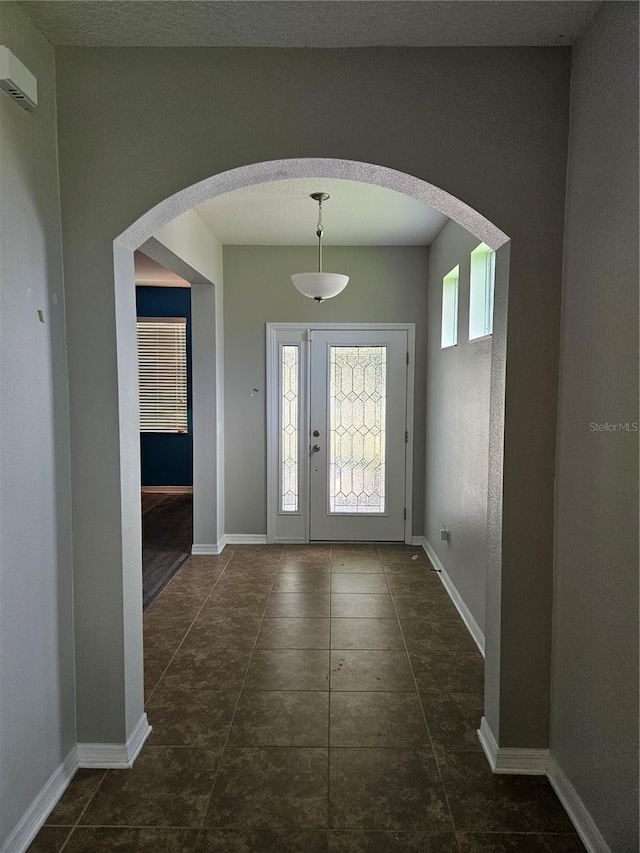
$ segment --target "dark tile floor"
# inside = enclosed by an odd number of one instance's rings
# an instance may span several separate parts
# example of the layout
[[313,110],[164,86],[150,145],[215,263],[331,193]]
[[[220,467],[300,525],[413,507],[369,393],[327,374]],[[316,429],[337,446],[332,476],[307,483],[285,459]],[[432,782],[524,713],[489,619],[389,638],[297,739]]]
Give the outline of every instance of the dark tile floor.
[[91,853],[102,850],[153,853],[321,853],[577,853],[584,850],[546,778],[492,776],[475,735],[482,713],[482,659],[422,550],[401,546],[335,546],[236,547],[217,557],[191,557],[145,614],[145,706],[154,731],[131,771],[80,771],[31,847],[32,853]]

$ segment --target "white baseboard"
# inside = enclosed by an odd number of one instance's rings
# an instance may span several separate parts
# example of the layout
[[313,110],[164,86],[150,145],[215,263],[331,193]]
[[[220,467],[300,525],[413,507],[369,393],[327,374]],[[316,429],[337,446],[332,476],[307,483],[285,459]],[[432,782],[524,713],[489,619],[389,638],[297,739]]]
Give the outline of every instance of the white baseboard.
[[117,769],[130,769],[152,730],[147,719],[147,715],[143,714],[128,739],[126,743],[78,743],[77,749],[78,766],[84,768]]
[[438,557],[435,551],[425,537],[415,537],[421,541],[415,544],[421,544],[426,553],[436,569],[442,583],[459,613],[470,633],[479,650],[484,658],[485,652],[485,640],[484,635],[441,562]]
[[298,538],[285,537],[279,538],[280,537],[275,537],[272,544],[279,544],[283,545],[287,544],[306,545],[310,544],[308,539],[300,537]]
[[424,547],[425,538],[422,536],[413,536],[411,539],[411,543],[409,543],[413,546],[420,546]]
[[222,553],[226,544],[226,538],[223,536],[217,543],[207,544],[193,544],[191,550],[191,554],[197,556],[209,555],[216,556]]
[[165,493],[168,494],[193,494],[193,486],[184,486],[166,485],[164,486],[141,486],[141,492],[147,494]]
[[193,544],[191,550],[191,555],[220,555],[223,551],[226,545],[267,545],[267,537],[263,534],[225,534],[219,539],[217,543],[207,544]]
[[55,770],[33,801],[17,825],[3,844],[0,853],[25,853],[71,781],[78,767],[77,749],[73,747],[63,761]]
[[555,759],[552,752],[546,749],[525,749],[499,748],[487,721],[483,716],[478,736],[493,773],[500,774],[535,775],[546,775],[551,784],[588,853],[612,853],[590,814],[574,787]]
[[493,773],[508,775],[547,775],[549,764],[549,749],[511,748],[499,748],[485,716],[483,717],[478,732],[479,739]]
[[613,853],[602,836],[589,812],[570,781],[551,753],[549,757],[549,765],[547,774],[550,782],[582,841],[588,853]]
[[267,545],[267,539],[266,534],[225,534],[225,544],[242,545]]
[[30,805],[17,825],[1,847],[0,853],[25,853],[65,791],[79,767],[85,767],[111,769],[127,769],[132,766],[151,730],[144,713],[125,744],[79,744],[71,749],[62,763],[58,766]]
[[[508,775],[546,775],[560,800],[588,853],[612,853],[579,795],[549,749],[511,748],[500,748],[484,716],[478,734],[481,745],[493,773]],[[478,647],[484,657],[484,636],[464,602],[434,550],[424,537],[414,537],[413,544],[422,546],[438,572],[442,582]]]

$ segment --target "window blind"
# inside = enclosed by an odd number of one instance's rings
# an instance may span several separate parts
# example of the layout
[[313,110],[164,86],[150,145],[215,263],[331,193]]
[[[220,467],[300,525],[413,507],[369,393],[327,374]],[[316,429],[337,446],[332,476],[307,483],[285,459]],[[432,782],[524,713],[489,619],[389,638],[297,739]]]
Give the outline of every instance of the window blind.
[[171,318],[138,318],[137,325],[138,360],[140,411],[140,432],[182,433],[187,432],[187,368],[186,345],[186,317]]

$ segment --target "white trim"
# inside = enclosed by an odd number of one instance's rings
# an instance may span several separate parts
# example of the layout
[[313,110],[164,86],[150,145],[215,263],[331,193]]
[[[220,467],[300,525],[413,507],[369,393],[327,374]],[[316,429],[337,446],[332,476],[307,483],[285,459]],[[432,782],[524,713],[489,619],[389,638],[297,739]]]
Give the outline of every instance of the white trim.
[[589,853],[612,853],[588,810],[569,779],[557,762],[551,751],[547,749],[499,748],[485,716],[477,733],[484,752],[493,773],[507,775],[546,775],[580,838]]
[[511,748],[500,748],[497,743],[485,717],[483,717],[478,732],[479,739],[493,773],[504,775],[547,775],[549,764],[549,749]]
[[295,538],[277,537],[273,539],[273,544],[291,544],[304,545],[309,544],[309,540],[304,538]]
[[25,853],[70,783],[78,767],[77,747],[73,747],[49,778],[25,812],[20,820],[2,846],[0,853]]
[[225,544],[244,545],[267,545],[267,536],[264,534],[225,534]]
[[483,633],[438,557],[435,551],[425,537],[422,537],[422,546],[437,571],[441,581],[469,631],[479,650],[484,658],[485,652],[485,638]]
[[191,550],[191,554],[196,556],[199,555],[212,555],[216,556],[222,553],[227,543],[227,538],[223,535],[216,543],[193,544]]
[[496,765],[498,746],[494,736],[484,715],[481,720],[480,728],[476,732],[488,762],[493,772]]
[[567,813],[588,853],[613,853],[603,837],[586,807],[572,784],[551,753],[550,753],[547,774],[550,782]]
[[[225,534],[215,543],[193,543],[191,550],[191,554],[195,556],[211,555],[216,556],[221,554],[227,545],[263,545],[267,544],[267,536],[264,534]],[[298,541],[296,540],[286,540],[289,541]]]
[[[277,496],[276,494],[278,478],[277,474],[278,422],[278,369],[279,365],[275,363],[278,351],[276,330],[267,322],[265,331],[266,339],[266,438],[267,442],[266,501],[266,517],[267,539],[268,543],[274,543],[276,539]],[[276,455],[275,460],[272,448],[276,446]]]
[[413,477],[414,443],[415,353],[415,324],[407,324],[407,348],[408,360],[406,376],[406,404],[405,427],[407,434],[407,439],[405,447],[405,514],[404,537],[405,544],[411,543],[413,539]]
[[79,743],[77,746],[78,766],[84,768],[119,769],[130,769],[135,761],[146,740],[152,731],[147,719],[147,715],[143,714],[128,739],[126,743]]
[[[309,377],[309,339],[308,330],[314,324],[282,324],[266,323],[266,421],[267,443],[267,544],[283,541],[309,542],[309,507],[304,498],[308,493],[310,459],[308,451],[309,421],[308,399]],[[280,468],[279,464],[280,434],[280,384],[281,380],[280,349],[282,345],[297,346],[299,351],[299,387],[298,414],[300,427],[298,441],[299,508],[296,513],[281,513],[280,508]]]
[[145,494],[154,494],[158,493],[175,494],[193,494],[193,486],[184,486],[168,485],[162,486],[141,486],[141,492]]

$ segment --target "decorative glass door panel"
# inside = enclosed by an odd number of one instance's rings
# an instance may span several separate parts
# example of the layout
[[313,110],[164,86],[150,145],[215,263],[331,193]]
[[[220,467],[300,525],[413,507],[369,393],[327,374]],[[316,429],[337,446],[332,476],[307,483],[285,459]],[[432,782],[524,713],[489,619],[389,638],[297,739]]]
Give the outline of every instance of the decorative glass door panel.
[[329,396],[329,513],[384,513],[385,505],[386,397],[387,346],[329,346],[330,373]]
[[310,360],[310,540],[403,540],[404,528],[407,332],[403,331],[313,331],[311,337]]
[[280,382],[280,512],[298,512],[299,504],[299,364],[300,345],[282,345],[280,364],[281,371]]

